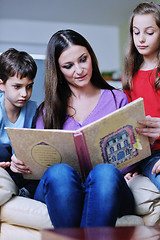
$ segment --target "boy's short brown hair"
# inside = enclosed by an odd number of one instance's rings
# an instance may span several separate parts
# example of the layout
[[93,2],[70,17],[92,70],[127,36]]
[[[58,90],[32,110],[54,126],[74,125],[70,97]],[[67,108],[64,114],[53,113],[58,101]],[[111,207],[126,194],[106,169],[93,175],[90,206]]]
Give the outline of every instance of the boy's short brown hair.
[[11,77],[15,76],[20,76],[20,78],[28,77],[31,81],[32,80],[35,78],[37,70],[37,66],[33,58],[28,53],[23,51],[19,51],[13,48],[11,48],[1,54],[0,57],[0,78],[3,82],[5,84],[7,80]]

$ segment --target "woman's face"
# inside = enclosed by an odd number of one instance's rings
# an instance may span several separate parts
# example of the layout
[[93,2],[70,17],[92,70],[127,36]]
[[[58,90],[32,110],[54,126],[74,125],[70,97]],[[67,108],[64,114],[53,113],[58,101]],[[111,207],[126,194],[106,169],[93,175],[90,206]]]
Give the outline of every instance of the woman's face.
[[88,51],[85,47],[78,45],[72,45],[67,48],[67,49],[63,51],[58,60],[59,65],[60,69],[64,76],[70,86],[73,86],[77,88],[86,86],[89,83],[92,76],[92,62],[91,57]]

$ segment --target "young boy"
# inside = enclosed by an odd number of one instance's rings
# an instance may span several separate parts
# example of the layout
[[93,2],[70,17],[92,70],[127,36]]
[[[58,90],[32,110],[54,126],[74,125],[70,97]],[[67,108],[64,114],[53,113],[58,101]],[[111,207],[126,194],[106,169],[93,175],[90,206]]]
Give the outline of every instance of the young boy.
[[21,174],[16,174],[12,172],[9,168],[12,154],[12,148],[8,136],[6,132],[5,127],[21,128],[30,128],[32,124],[32,120],[36,110],[37,106],[35,102],[29,100],[31,96],[32,92],[33,85],[37,70],[37,66],[35,62],[31,56],[27,53],[22,51],[18,51],[14,48],[10,48],[5,52],[0,55],[0,110],[0,167],[6,168],[9,173],[19,188],[29,184],[30,182],[32,187],[32,182],[24,180]]

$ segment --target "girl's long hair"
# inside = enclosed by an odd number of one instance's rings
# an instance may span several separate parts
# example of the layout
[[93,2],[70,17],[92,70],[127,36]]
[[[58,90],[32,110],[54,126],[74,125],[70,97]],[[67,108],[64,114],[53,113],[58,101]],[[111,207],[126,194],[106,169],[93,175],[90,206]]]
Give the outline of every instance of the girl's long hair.
[[[132,79],[137,71],[139,70],[141,65],[143,62],[143,57],[137,50],[134,44],[133,35],[133,21],[135,16],[137,15],[141,15],[152,14],[155,20],[158,27],[160,28],[160,4],[151,2],[143,2],[145,3],[140,3],[134,10],[130,20],[130,25],[129,30],[130,28],[129,41],[129,45],[127,51],[125,55],[124,64],[123,84],[123,89],[127,90],[132,89]],[[160,45],[159,43],[159,48],[157,56],[158,60],[158,66],[156,72],[156,76],[154,86],[156,90],[160,89],[160,74],[159,76],[160,70]]]
[[102,89],[110,89],[114,95],[113,91],[114,87],[110,86],[102,77],[99,69],[96,57],[89,43],[83,36],[76,32],[72,30],[60,30],[53,35],[50,39],[47,47],[46,62],[45,85],[45,96],[44,101],[39,107],[37,115],[41,114],[44,124],[44,128],[49,129],[62,129],[63,125],[66,120],[66,116],[68,104],[68,100],[71,95],[71,90],[59,67],[58,60],[62,52],[72,45],[77,45],[84,46],[88,51],[91,57],[92,63],[92,72],[91,83],[95,86]]

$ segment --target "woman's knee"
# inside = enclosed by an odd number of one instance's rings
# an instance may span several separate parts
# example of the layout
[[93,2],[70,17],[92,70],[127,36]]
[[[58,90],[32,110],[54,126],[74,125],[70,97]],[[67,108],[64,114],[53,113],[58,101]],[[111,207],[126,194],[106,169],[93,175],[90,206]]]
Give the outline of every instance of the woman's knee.
[[102,181],[108,182],[117,181],[121,180],[123,177],[122,173],[113,165],[104,163],[105,164],[100,164],[95,167],[90,173],[91,174],[91,178]]
[[100,164],[95,167],[90,173],[87,178],[86,183],[85,181],[86,192],[90,198],[93,196],[95,202],[100,200],[104,205],[108,202],[109,205],[109,202],[118,199],[119,193],[122,186],[121,186],[124,179],[123,176],[119,170],[114,166],[110,164],[107,164],[103,163],[105,164]]
[[[44,195],[44,196],[49,193],[50,193],[51,196],[55,191],[61,190],[62,187],[66,186],[64,179],[69,178],[69,170],[67,165],[65,164],[57,164],[48,168],[42,177],[36,191],[35,198],[37,199],[41,199],[41,195],[45,194]],[[43,201],[45,201],[44,199]]]
[[78,179],[79,177],[77,173],[73,168],[66,164],[60,163],[61,164],[56,164],[48,168],[42,178],[43,178],[44,182],[45,182],[58,185],[65,185],[69,184],[74,180],[72,179],[76,178]]
[[70,173],[69,175],[70,170],[66,164],[56,164],[52,166],[47,169],[42,178],[44,179],[48,179],[49,182],[49,180],[52,181],[56,181],[65,178],[70,175]]

